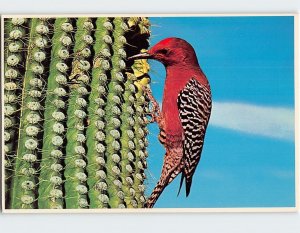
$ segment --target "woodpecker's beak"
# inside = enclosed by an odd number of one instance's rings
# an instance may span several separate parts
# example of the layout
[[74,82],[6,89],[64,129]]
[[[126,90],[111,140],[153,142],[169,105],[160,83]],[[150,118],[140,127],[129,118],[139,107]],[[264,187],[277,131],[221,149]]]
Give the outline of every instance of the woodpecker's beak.
[[130,57],[128,57],[128,60],[132,60],[143,59],[149,59],[153,57],[148,53],[141,53]]

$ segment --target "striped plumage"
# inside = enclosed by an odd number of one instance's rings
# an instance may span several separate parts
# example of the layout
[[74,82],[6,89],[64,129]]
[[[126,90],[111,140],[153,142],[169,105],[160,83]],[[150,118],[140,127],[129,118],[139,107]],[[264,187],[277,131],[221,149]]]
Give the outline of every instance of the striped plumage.
[[205,134],[211,111],[212,104],[210,87],[206,77],[200,68],[195,52],[192,46],[184,40],[177,38],[168,38],[161,41],[151,48],[147,53],[137,55],[132,57],[133,59],[144,58],[155,59],[163,63],[166,68],[167,75],[164,88],[164,93],[162,105],[162,112],[160,112],[158,105],[151,94],[150,90],[145,90],[154,106],[152,116],[157,123],[160,129],[159,139],[166,149],[163,166],[160,178],[150,197],[148,199],[145,207],[152,208],[165,188],[178,174],[182,173],[181,181],[179,191],[185,178],[186,190],[186,196],[189,196],[193,175],[200,160],[201,154],[203,147]]
[[211,109],[211,93],[209,89],[194,79],[192,79],[183,90],[179,93],[177,104],[178,102],[179,113],[182,125],[184,131],[183,150],[183,156],[184,168],[182,171],[182,176],[180,185],[180,189],[184,178],[186,179],[186,196],[188,196],[190,192],[190,188],[192,183],[192,178],[200,159],[203,146],[206,129],[210,117]]

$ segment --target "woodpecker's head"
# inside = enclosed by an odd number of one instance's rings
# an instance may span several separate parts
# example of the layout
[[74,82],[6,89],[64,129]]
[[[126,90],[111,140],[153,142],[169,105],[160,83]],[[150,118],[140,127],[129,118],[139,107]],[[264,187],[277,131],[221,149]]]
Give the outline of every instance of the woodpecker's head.
[[154,59],[163,63],[166,67],[176,65],[198,65],[197,57],[193,48],[188,42],[182,39],[178,38],[167,38],[157,43],[157,44],[152,47],[145,53],[138,54],[128,58],[129,59]]

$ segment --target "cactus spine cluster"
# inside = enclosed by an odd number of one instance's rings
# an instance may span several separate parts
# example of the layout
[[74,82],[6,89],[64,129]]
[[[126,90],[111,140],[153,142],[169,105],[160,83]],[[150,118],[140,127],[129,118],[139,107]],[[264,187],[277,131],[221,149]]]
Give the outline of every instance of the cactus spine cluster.
[[147,48],[150,32],[148,19],[139,17],[124,18],[118,17],[100,17],[96,18],[41,18],[25,19],[21,18],[5,19],[5,75],[4,96],[5,116],[4,120],[5,179],[6,208],[21,209],[102,208],[142,208],[146,200],[144,194],[144,187],[147,151],[147,120],[148,102],[140,85],[148,85],[149,78],[147,74],[149,67],[145,60],[130,61],[126,58]]

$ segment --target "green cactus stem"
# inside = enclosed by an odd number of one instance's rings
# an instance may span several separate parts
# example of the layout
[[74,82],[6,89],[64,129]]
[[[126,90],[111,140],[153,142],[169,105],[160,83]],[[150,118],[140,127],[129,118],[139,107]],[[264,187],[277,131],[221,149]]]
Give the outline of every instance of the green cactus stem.
[[104,158],[105,147],[104,143],[105,137],[104,129],[105,125],[105,119],[104,121],[105,113],[104,108],[106,104],[107,92],[107,85],[110,79],[110,73],[111,65],[110,61],[111,57],[111,45],[108,40],[103,39],[107,37],[111,38],[113,27],[110,18],[98,18],[96,22],[96,29],[95,36],[96,40],[94,45],[95,57],[93,63],[91,86],[91,92],[89,98],[88,115],[89,113],[89,124],[87,128],[87,156],[88,166],[87,164],[89,190],[90,208],[108,208],[108,202],[104,200],[107,195],[107,174],[105,166],[105,156]]
[[[17,140],[20,115],[20,105],[22,85],[23,75],[21,75],[24,71],[27,44],[26,39],[28,36],[28,20],[24,18],[14,18],[12,19],[8,19],[5,23],[5,51],[4,55],[5,63],[4,86],[4,107],[5,111],[4,124],[5,158],[4,162],[5,172],[5,194],[6,200],[5,205],[9,207],[10,199],[10,194],[9,185],[11,182],[16,154],[16,150],[17,146],[14,142]],[[23,36],[14,36],[17,32],[21,32]]]
[[[40,158],[40,154],[42,143],[40,139],[40,136],[42,132],[41,122],[43,118],[43,106],[42,102],[45,94],[44,90],[45,84],[46,72],[44,64],[45,60],[36,60],[35,58],[37,53],[43,53],[47,57],[47,46],[50,35],[49,32],[49,23],[47,20],[39,19],[32,19],[30,26],[31,28],[29,40],[28,51],[26,62],[26,69],[23,86],[21,109],[21,115],[16,162],[15,164],[11,198],[11,207],[19,209],[36,208],[37,193],[36,192],[38,169],[37,162]],[[45,29],[46,31],[38,30],[41,28]],[[33,94],[33,91],[39,94]]]
[[120,124],[114,124],[118,121],[121,122],[120,117],[122,113],[121,108],[123,101],[122,97],[124,90],[123,84],[124,80],[124,74],[126,66],[124,59],[118,51],[124,49],[126,41],[124,34],[127,29],[127,23],[121,18],[116,18],[113,20],[114,30],[112,36],[114,40],[114,44],[112,46],[113,55],[111,59],[112,66],[110,83],[108,85],[108,89],[107,102],[104,110],[106,114],[105,119],[106,125],[104,130],[105,136],[105,140],[104,144],[105,148],[105,154],[104,158],[106,161],[107,183],[108,188],[107,195],[103,194],[103,202],[108,202],[108,207],[120,207],[124,206],[124,195],[122,191],[121,168],[120,160],[113,159],[117,156],[121,156],[119,152],[121,148],[120,135],[121,133]]
[[66,128],[66,111],[65,111],[68,94],[67,78],[70,73],[68,67],[71,60],[70,55],[72,48],[72,43],[63,43],[73,36],[73,27],[69,18],[59,18],[55,20],[54,29],[54,34],[52,38],[52,45],[50,69],[50,73],[48,79],[44,117],[44,129],[42,153],[41,168],[39,179],[39,190],[38,207],[42,209],[64,208],[63,191],[63,185],[64,179],[63,175],[64,159],[65,149],[64,151]]
[[93,42],[92,32],[94,27],[90,18],[79,18],[76,23],[77,29],[75,36],[75,41],[74,52],[75,56],[72,65],[72,71],[70,79],[77,83],[70,86],[70,96],[68,104],[67,117],[68,115],[67,124],[67,132],[66,136],[67,140],[65,161],[66,165],[64,173],[66,179],[65,184],[65,199],[67,208],[88,208],[88,202],[87,198],[88,190],[87,186],[86,161],[86,148],[84,140],[87,122],[87,102],[89,93],[87,89],[90,81],[91,65],[91,49]]

